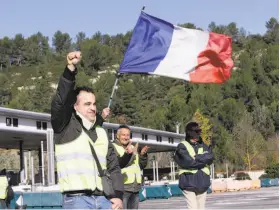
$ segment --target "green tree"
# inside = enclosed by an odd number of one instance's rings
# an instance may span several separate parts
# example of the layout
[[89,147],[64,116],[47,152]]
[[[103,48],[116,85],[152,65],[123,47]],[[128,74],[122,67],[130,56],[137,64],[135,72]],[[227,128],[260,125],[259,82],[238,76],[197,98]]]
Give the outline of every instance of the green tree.
[[236,23],[234,22],[231,23],[226,26],[226,34],[232,37],[232,41],[235,42],[237,42],[239,38],[239,29],[237,27]]
[[279,178],[279,163],[273,163],[269,165],[265,170],[266,176],[265,178],[273,178],[271,179],[275,178]]
[[219,121],[224,127],[226,129],[231,132],[234,126],[239,120],[243,114],[246,109],[243,103],[239,102],[232,98],[228,98],[228,99],[223,100],[220,105],[217,112],[217,118]]
[[278,70],[279,73],[279,45],[272,45],[267,48],[267,49],[263,54],[261,58],[261,63],[265,72],[268,73],[270,73],[274,71],[274,70]]
[[50,88],[51,84],[51,82],[49,77],[41,68],[38,72],[38,73],[34,79],[29,79],[25,84],[25,85],[21,91],[13,98],[8,106],[8,107],[13,108],[27,110],[33,110],[31,111],[50,113],[50,106],[51,98],[55,90]]
[[69,34],[67,33],[63,33],[59,30],[57,31],[56,31],[52,39],[53,45],[55,47],[55,51],[58,53],[68,52],[70,50],[71,44],[72,39],[71,39]]
[[106,66],[107,65],[111,65],[113,60],[114,60],[113,55],[109,47],[105,45],[99,44],[96,40],[92,39],[90,40],[84,40],[81,44],[81,50],[83,53],[83,59],[81,64],[88,74],[93,74],[91,73],[95,70],[100,70]]
[[120,81],[116,94],[114,101],[114,113],[117,115],[125,115],[127,118],[127,122],[133,125],[134,125],[138,123],[140,119],[138,118],[142,117],[145,117],[146,113],[143,115],[140,114],[140,106],[143,106],[143,101],[142,101],[138,98],[139,96],[136,91],[136,86],[135,86],[133,81],[131,80],[127,80],[129,81]]
[[49,52],[49,50],[48,37],[43,36],[39,31],[38,33],[33,35],[26,40],[25,50],[26,52],[26,59],[29,64],[29,65],[42,63]]
[[236,163],[235,157],[236,159],[236,154],[233,143],[231,134],[218,122],[214,122],[213,125],[213,130],[212,143],[214,143],[215,164],[219,165],[223,165],[225,163],[230,163],[233,165],[237,164]]
[[226,26],[222,25],[216,25],[216,24],[215,22],[211,22],[208,26],[208,30],[211,32],[213,32],[221,34],[225,34],[227,29]]
[[257,106],[254,110],[252,114],[253,116],[253,124],[254,128],[260,132],[264,138],[266,138],[271,135],[273,134],[275,129],[273,124],[273,120],[270,115],[270,110],[264,105],[260,106]]
[[0,72],[0,88],[1,86],[0,93],[0,106],[4,106],[4,105],[8,104],[9,100],[10,102],[11,96],[11,90],[9,88],[10,82],[11,82],[9,78],[5,74]]
[[25,40],[22,34],[16,34],[13,40],[12,49],[12,53],[11,57],[12,61],[12,64],[14,64],[18,66],[21,66],[24,60],[25,54],[24,50]]
[[86,34],[83,32],[79,32],[76,36],[76,50],[80,50],[81,48],[81,44],[86,38]]
[[187,110],[186,104],[184,98],[183,98],[178,95],[174,95],[169,103],[168,107],[167,118],[169,122],[169,127],[168,131],[172,131],[174,132],[176,131],[175,128],[176,123],[181,123],[182,125],[185,121],[186,123],[186,117],[185,112],[186,114]]
[[10,58],[9,58],[11,54],[11,48],[12,44],[10,39],[7,37],[2,38],[4,39],[0,39],[0,71],[1,71],[5,68],[9,67],[10,65]]
[[270,18],[270,20],[266,22],[266,25],[267,31],[264,37],[264,40],[267,42],[265,43],[272,44],[278,44],[279,40],[279,23],[277,19],[275,18]]
[[261,152],[265,150],[266,143],[265,142],[261,133],[254,129],[253,126],[253,119],[251,115],[246,111],[243,114],[243,116],[240,120],[235,126],[233,130],[233,137],[234,143],[236,150],[238,153],[240,160],[242,160],[244,164],[249,171],[253,169],[260,169],[263,165],[264,161],[260,155]]
[[196,26],[192,23],[185,23],[183,24],[178,24],[178,26],[191,29],[196,29]]

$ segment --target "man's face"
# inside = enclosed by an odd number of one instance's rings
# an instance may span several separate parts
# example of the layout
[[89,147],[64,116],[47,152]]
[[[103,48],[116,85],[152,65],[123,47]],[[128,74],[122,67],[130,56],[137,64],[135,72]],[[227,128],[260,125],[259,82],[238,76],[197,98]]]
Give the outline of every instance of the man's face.
[[121,144],[125,146],[128,145],[128,144],[130,140],[130,130],[126,128],[122,128],[118,130],[117,134],[117,138],[120,142]]
[[200,128],[196,128],[191,131],[192,136],[191,141],[194,142],[198,142],[201,135],[201,129]]
[[77,111],[84,117],[91,122],[95,122],[96,116],[96,106],[95,95],[92,93],[84,91],[82,91],[78,94],[77,99],[77,100],[74,106],[74,109]]

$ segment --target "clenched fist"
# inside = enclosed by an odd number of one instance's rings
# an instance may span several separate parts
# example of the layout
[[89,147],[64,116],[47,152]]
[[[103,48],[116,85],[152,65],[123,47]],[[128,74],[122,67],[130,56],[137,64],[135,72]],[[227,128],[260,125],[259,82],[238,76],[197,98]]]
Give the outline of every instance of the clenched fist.
[[75,69],[75,65],[79,62],[80,62],[82,55],[81,57],[81,52],[79,51],[75,51],[70,53],[67,55],[67,61],[68,65],[66,66],[70,69],[68,70],[74,71]]

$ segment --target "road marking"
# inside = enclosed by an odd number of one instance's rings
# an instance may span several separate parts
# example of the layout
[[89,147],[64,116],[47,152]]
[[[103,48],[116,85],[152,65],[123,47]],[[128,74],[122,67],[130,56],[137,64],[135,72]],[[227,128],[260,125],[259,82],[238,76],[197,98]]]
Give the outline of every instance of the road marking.
[[212,205],[231,205],[244,204],[249,202],[244,202],[240,201],[242,202],[239,201],[237,202],[226,202],[212,203]]

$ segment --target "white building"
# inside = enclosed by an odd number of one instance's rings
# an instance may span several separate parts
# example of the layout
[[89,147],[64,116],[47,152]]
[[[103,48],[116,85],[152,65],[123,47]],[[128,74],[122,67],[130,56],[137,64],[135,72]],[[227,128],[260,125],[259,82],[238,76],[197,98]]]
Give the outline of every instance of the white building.
[[[47,183],[51,185],[55,184],[55,164],[54,151],[53,132],[50,121],[50,114],[40,113],[6,108],[0,107],[0,148],[13,149],[19,149],[20,153],[21,182],[25,179],[24,158],[23,152],[30,150],[39,150],[39,167],[42,168],[42,175],[44,178],[44,163],[42,154],[46,151],[48,155],[48,165]],[[155,152],[170,151],[175,149],[178,144],[184,137],[184,135],[175,133],[138,127],[130,126],[131,130],[131,138],[133,143],[138,142],[140,147],[142,144],[150,146],[149,153]],[[105,122],[103,126],[108,132],[109,139],[113,140],[119,124],[107,123]],[[45,185],[44,180],[42,185]]]

